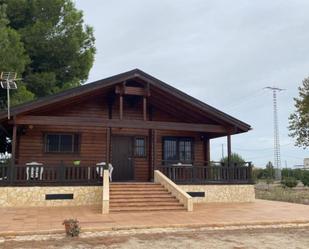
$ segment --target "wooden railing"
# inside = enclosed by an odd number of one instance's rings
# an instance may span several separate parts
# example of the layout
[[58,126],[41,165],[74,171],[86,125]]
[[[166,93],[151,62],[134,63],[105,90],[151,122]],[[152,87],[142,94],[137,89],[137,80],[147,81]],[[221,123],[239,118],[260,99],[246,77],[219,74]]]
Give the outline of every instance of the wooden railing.
[[178,184],[249,184],[253,183],[252,178],[252,169],[251,162],[247,162],[239,164],[235,163],[226,164],[219,162],[203,162],[177,163],[169,161],[170,162],[165,161],[160,165],[155,168],[160,171],[164,174],[174,182]]
[[58,185],[102,185],[103,177],[103,166],[76,166],[58,165],[54,166],[38,165],[40,166],[34,165],[29,166],[21,165],[10,166],[4,165],[0,165],[0,186],[14,186],[20,185],[24,186],[35,185],[45,186]]

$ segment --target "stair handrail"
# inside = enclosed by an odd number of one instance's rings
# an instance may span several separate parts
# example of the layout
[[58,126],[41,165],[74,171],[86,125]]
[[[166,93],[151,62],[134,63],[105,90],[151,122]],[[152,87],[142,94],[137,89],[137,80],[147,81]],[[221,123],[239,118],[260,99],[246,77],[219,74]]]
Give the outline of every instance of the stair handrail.
[[187,211],[193,211],[193,201],[192,197],[188,194],[161,172],[159,170],[155,170],[154,173],[154,182],[160,184],[165,188],[182,204],[183,204]]

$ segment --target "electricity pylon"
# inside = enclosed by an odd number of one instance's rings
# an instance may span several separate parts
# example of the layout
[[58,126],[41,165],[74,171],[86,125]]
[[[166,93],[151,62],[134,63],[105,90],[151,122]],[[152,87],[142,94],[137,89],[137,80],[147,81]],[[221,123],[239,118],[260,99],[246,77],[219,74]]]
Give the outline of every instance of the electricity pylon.
[[277,91],[279,92],[284,90],[286,89],[283,89],[275,87],[266,87],[263,89],[267,89],[272,91],[273,93],[273,112],[274,132],[274,165],[276,170],[274,171],[276,172],[275,176],[276,180],[281,180],[281,169],[280,171],[281,166],[281,162],[280,145],[279,131],[278,118],[277,96]]

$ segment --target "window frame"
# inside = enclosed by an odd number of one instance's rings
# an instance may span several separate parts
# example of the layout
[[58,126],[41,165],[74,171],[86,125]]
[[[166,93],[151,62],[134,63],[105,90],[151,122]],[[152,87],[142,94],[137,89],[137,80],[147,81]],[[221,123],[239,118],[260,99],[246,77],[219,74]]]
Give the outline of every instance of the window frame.
[[[44,132],[43,135],[43,152],[46,154],[80,154],[81,140],[81,133],[63,132]],[[50,151],[46,150],[48,149],[47,139],[48,135],[55,135],[60,136],[64,135],[71,136],[72,138],[72,151],[59,151],[61,150],[55,151]],[[77,145],[75,144],[76,140],[75,140],[77,136],[78,138],[78,143]],[[58,149],[60,149],[60,144],[59,142]]]
[[[147,158],[147,137],[145,136],[134,136],[133,141],[133,154],[135,158]],[[138,152],[136,151],[137,147],[136,142],[137,139],[142,139],[144,140],[144,144],[143,149],[144,147],[144,153],[143,155],[139,155],[135,152]],[[142,148],[142,146],[139,146],[139,148]]]
[[[185,164],[193,164],[195,156],[194,145],[195,141],[194,137],[173,136],[172,136],[166,136],[162,137],[162,158],[163,164],[165,164],[169,162],[168,160],[165,160],[165,141],[169,140],[170,141],[176,141],[176,155],[177,159],[173,160],[171,160],[172,162],[179,163],[179,162]],[[184,142],[182,141],[190,141],[191,143],[191,160],[189,161],[181,161],[180,158],[180,145],[179,147],[180,142]]]

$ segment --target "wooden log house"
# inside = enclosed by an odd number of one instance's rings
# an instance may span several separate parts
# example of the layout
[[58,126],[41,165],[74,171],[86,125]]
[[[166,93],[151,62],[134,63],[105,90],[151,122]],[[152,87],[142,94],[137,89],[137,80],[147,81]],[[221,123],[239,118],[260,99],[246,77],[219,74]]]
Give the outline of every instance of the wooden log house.
[[[10,120],[5,112],[0,113],[0,117],[2,136],[9,136],[12,141],[11,156],[12,154],[11,167],[20,168],[7,174],[13,184],[22,179],[24,184],[28,184],[21,170],[28,162],[36,162],[45,167],[42,182],[53,184],[60,179],[55,175],[49,177],[47,167],[60,168],[66,166],[72,166],[75,161],[81,162],[79,167],[87,167],[94,166],[101,162],[112,163],[114,168],[113,175],[113,181],[152,181],[154,169],[159,169],[176,182],[188,183],[198,181],[202,183],[250,182],[250,165],[246,167],[246,172],[223,172],[222,168],[237,167],[230,162],[226,165],[211,162],[210,153],[210,140],[220,137],[226,137],[228,156],[232,153],[231,136],[251,130],[249,125],[192,97],[169,85],[138,69],[130,71],[123,73],[30,102],[12,108]],[[220,174],[209,173],[211,168],[221,167]]]

